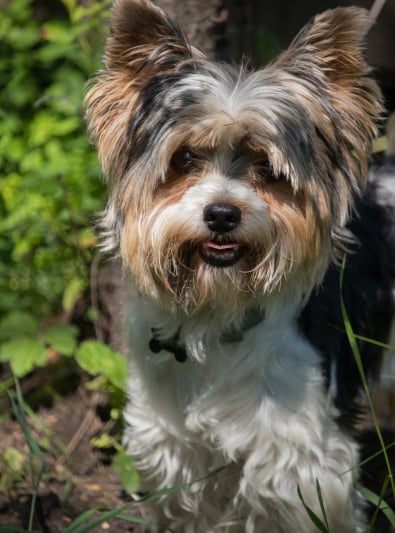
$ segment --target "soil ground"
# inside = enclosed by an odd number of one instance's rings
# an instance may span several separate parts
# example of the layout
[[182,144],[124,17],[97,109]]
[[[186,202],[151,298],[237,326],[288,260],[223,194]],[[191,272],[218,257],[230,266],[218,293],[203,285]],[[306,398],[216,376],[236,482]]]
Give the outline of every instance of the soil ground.
[[[50,371],[46,368],[37,370],[21,381],[22,392],[27,403],[35,408],[35,402],[39,400],[40,404],[30,419],[29,428],[35,441],[41,443],[45,449],[46,469],[39,487],[33,529],[41,533],[63,533],[70,524],[85,511],[96,509],[115,509],[132,500],[124,491],[118,476],[111,466],[111,450],[104,452],[92,447],[90,440],[104,432],[108,426],[109,399],[105,393],[89,392],[86,387],[87,377],[73,367],[59,369],[55,366]],[[0,491],[0,533],[18,533],[20,527],[27,530],[32,496],[32,482],[26,468],[23,474],[9,480],[8,491]],[[20,425],[11,415],[0,425],[0,457],[9,448],[18,450],[26,459],[29,455],[25,436]],[[119,519],[112,519],[89,530],[94,533],[142,533],[144,527]],[[385,469],[382,461],[368,463],[361,482],[379,494]],[[53,380],[59,371],[68,385],[64,394],[60,395],[48,405],[43,405],[42,389],[49,385],[49,374]],[[367,427],[365,434],[363,456],[367,457],[379,448],[376,434]],[[388,425],[387,396],[379,398],[382,424]],[[387,533],[386,519],[382,516],[374,529],[374,533]],[[144,517],[144,508],[134,508],[133,515]],[[0,411],[11,414],[10,406],[3,403]],[[388,442],[394,442],[394,434],[390,430],[386,434]],[[5,468],[0,463],[0,474],[7,480]],[[0,381],[7,378],[3,371]],[[6,528],[6,524],[16,527]]]
[[[77,376],[79,382],[77,386],[70,385],[77,380],[75,375],[69,375],[68,379],[71,389],[63,396],[59,397],[48,406],[42,405],[38,407],[29,423],[29,429],[34,440],[42,445],[45,450],[45,472],[40,482],[35,510],[33,529],[42,533],[63,533],[70,524],[83,513],[92,509],[115,509],[132,500],[130,496],[125,494],[118,476],[111,466],[112,450],[101,451],[92,447],[91,438],[99,436],[107,427],[108,399],[105,393],[87,392],[85,376]],[[19,423],[11,416],[0,427],[0,458],[7,449],[18,450],[25,458],[25,466],[14,474],[14,479],[8,469],[0,464],[0,476],[8,487],[6,491],[0,491],[0,532],[14,533],[13,527],[6,529],[6,524],[15,526],[15,533],[21,528],[27,529],[32,498],[32,483],[28,461],[29,454],[25,436]],[[20,383],[26,403],[33,402],[37,387],[44,388],[47,369],[39,369]],[[95,533],[110,531],[116,533],[139,532],[142,528],[126,521],[117,519],[111,519],[89,530]],[[1,405],[1,411],[10,413],[9,406]],[[40,468],[40,462],[35,458],[35,472]],[[141,516],[143,509],[137,510],[133,508],[133,513]]]

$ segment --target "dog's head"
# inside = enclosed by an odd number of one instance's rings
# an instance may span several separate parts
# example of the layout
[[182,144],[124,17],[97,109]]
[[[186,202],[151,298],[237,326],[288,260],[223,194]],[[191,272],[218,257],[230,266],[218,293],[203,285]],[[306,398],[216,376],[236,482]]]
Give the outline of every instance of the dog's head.
[[378,87],[368,75],[368,68],[363,58],[363,40],[368,28],[366,11],[356,8],[338,8],[319,15],[298,35],[287,51],[265,69],[255,71],[212,63],[190,45],[176,23],[154,5],[143,0],[117,0],[113,9],[112,32],[107,44],[104,70],[99,72],[87,96],[87,117],[90,135],[97,147],[110,190],[109,202],[101,221],[103,247],[109,251],[118,251],[141,291],[167,305],[177,305],[190,312],[203,304],[241,307],[254,299],[259,300],[287,287],[297,298],[307,294],[321,278],[329,262],[344,245],[347,238],[345,227],[356,194],[361,191],[366,177],[367,158],[381,108]]

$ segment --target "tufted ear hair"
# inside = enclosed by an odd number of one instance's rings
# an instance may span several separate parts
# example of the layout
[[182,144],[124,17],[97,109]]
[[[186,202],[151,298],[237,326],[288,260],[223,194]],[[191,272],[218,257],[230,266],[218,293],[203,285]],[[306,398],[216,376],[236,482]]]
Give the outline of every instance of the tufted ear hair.
[[344,143],[358,156],[366,174],[366,154],[370,152],[372,139],[376,132],[377,124],[381,111],[381,93],[375,81],[369,76],[370,70],[364,58],[365,38],[371,24],[367,10],[356,7],[330,9],[314,17],[299,33],[288,48],[273,64],[271,68],[283,70],[299,79],[309,89],[314,86],[321,98],[326,98],[329,104],[325,111],[338,131],[333,131],[337,140]]
[[150,79],[163,72],[174,70],[185,61],[202,57],[201,53],[191,47],[178,24],[159,8],[147,0],[116,0],[112,10],[111,23],[111,33],[107,40],[104,58],[105,69],[98,72],[91,82],[91,87],[86,96],[86,119],[90,138],[97,148],[104,173],[109,179],[110,186],[115,186],[124,171],[127,160],[130,140],[128,136],[128,125],[139,104],[139,96],[142,88]]
[[326,11],[312,18],[310,22],[304,27],[294,39],[288,50],[283,53],[276,62],[277,67],[281,67],[297,70],[302,66],[314,65],[319,69],[324,72],[328,79],[341,85],[346,85],[356,77],[367,73],[367,66],[363,55],[365,39],[371,23],[366,9],[355,7],[339,8]]
[[107,68],[112,70],[117,69],[135,71],[147,65],[164,70],[172,68],[183,60],[192,58],[193,50],[179,25],[168,15],[159,8],[147,0],[116,0],[112,10],[111,25],[111,34],[107,41],[105,56],[105,64]]
[[[356,194],[361,194],[367,179],[369,158],[371,153],[373,139],[377,133],[382,111],[382,97],[378,86],[370,74],[370,69],[365,60],[364,55],[365,38],[371,23],[366,10],[355,7],[330,9],[314,17],[310,23],[301,30],[288,49],[279,56],[267,69],[275,74],[293,95],[302,102],[315,128],[316,142],[321,161],[325,168],[330,194],[327,202],[331,205],[332,216],[339,228],[343,227],[349,217]],[[334,228],[334,233],[344,231]]]

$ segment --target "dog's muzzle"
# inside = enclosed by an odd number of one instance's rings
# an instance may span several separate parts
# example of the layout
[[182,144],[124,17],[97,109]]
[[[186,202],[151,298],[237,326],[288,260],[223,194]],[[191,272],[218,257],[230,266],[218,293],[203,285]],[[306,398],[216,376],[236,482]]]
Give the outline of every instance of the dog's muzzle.
[[202,259],[207,263],[213,266],[220,267],[228,267],[234,265],[241,257],[244,251],[244,247],[239,243],[233,240],[230,233],[236,229],[241,223],[241,211],[237,206],[226,203],[213,203],[206,206],[203,212],[203,219],[207,227],[210,231],[212,235],[212,239],[203,243],[200,247],[199,252]]

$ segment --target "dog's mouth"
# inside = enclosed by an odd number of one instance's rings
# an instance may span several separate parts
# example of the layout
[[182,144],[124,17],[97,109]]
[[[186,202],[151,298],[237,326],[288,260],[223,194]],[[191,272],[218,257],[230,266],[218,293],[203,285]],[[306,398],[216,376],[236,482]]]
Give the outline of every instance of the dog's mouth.
[[212,240],[201,244],[199,248],[199,253],[201,257],[207,264],[218,267],[229,267],[234,265],[242,256],[245,250],[244,246],[239,243],[233,242],[223,242]]

